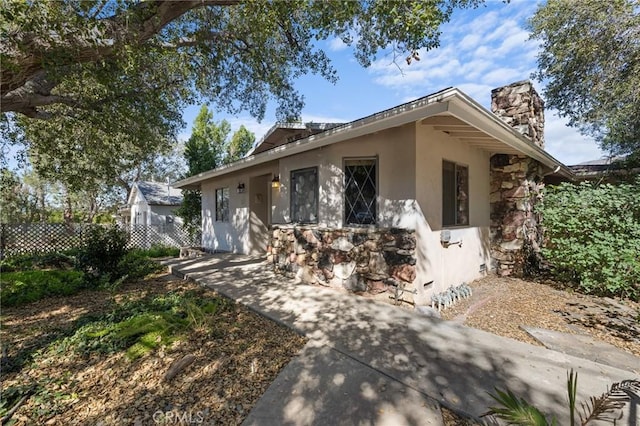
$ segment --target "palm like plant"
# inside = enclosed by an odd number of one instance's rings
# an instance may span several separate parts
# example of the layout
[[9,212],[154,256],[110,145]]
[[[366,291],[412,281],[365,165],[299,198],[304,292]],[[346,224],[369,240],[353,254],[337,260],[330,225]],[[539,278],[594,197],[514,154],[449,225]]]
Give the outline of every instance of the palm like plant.
[[[577,425],[584,426],[597,419],[614,423],[621,418],[623,414],[621,410],[632,397],[638,398],[640,394],[640,380],[625,380],[614,384],[608,390],[598,397],[592,396],[588,401],[580,403],[579,408],[576,404],[577,384],[577,374],[572,369],[567,375],[567,389],[571,426]],[[556,417],[547,418],[540,410],[523,399],[518,397],[509,390],[503,391],[496,389],[496,394],[489,394],[499,405],[490,407],[488,412],[482,416],[491,416],[506,421],[508,425],[529,426],[554,426],[558,424]],[[576,413],[580,419],[576,424]]]

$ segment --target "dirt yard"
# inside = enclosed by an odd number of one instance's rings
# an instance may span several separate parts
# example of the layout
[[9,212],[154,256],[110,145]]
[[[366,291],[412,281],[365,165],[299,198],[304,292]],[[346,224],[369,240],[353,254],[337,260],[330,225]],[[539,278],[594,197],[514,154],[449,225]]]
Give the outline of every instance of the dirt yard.
[[[107,292],[86,291],[71,297],[51,298],[20,307],[2,310],[1,340],[6,346],[6,355],[3,360],[2,389],[5,396],[8,389],[33,388],[30,396],[12,416],[17,425],[38,424],[65,425],[109,425],[166,423],[173,425],[176,418],[189,419],[198,424],[239,424],[285,365],[296,355],[305,342],[300,336],[238,305],[218,316],[214,328],[193,330],[171,345],[152,352],[134,361],[128,360],[122,351],[112,354],[71,350],[44,351],[49,343],[71,334],[88,314],[94,315],[109,309],[108,301],[113,295]],[[115,301],[163,294],[169,291],[184,291],[196,289],[197,285],[167,275],[125,286],[115,294]],[[170,366],[187,356],[196,360],[170,380],[164,380]],[[216,296],[214,292],[208,291],[203,296]]]
[[640,303],[584,295],[573,292],[569,289],[559,289],[556,283],[541,283],[512,278],[499,278],[492,275],[469,284],[473,290],[473,296],[462,300],[448,309],[442,311],[442,318],[460,322],[470,327],[478,328],[499,335],[536,345],[541,345],[520,327],[528,326],[565,332],[587,334],[599,340],[606,342],[637,356],[640,356]]
[[[30,395],[12,417],[18,425],[37,424],[97,424],[101,425],[144,424],[171,420],[179,416],[207,424],[240,424],[283,367],[296,355],[305,342],[300,336],[237,305],[216,319],[215,327],[192,330],[181,339],[131,362],[122,351],[110,354],[97,351],[77,351],[57,344],[55,351],[47,350],[51,343],[71,335],[88,316],[108,312],[116,302],[196,289],[196,285],[168,275],[159,275],[152,279],[124,286],[114,294],[104,291],[85,291],[75,296],[49,299],[16,308],[3,309],[0,336],[3,343],[2,389],[5,396],[8,389]],[[640,304],[586,296],[529,281],[488,277],[471,284],[473,296],[442,312],[443,318],[530,343],[539,344],[519,327],[525,325],[573,333],[586,333],[640,357]],[[186,356],[195,360],[169,381],[164,378],[168,370]],[[466,423],[450,414],[447,425]],[[214,292],[205,290],[202,296],[217,296]]]

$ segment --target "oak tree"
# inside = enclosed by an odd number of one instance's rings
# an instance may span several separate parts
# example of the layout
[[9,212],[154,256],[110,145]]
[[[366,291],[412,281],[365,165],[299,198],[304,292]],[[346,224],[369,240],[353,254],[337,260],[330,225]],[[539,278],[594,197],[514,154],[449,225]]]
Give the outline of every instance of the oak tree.
[[550,0],[540,6],[529,22],[532,38],[541,41],[537,77],[546,84],[543,90],[547,105],[558,110],[561,116],[568,117],[570,125],[579,128],[583,134],[594,136],[604,149],[615,154],[640,154],[640,0]]

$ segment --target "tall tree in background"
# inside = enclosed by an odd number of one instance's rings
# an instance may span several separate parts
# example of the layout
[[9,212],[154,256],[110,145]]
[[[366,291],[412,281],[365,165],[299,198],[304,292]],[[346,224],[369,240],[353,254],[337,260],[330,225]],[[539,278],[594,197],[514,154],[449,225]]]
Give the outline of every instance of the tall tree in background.
[[[214,121],[213,113],[208,110],[207,105],[203,105],[194,121],[191,136],[185,144],[184,153],[188,169],[184,177],[195,175],[215,168],[242,158],[252,146],[256,137],[243,126],[229,139],[232,127],[225,119],[218,123]],[[201,192],[197,190],[183,190],[184,198],[181,207],[176,211],[177,215],[183,218],[184,227],[191,235],[195,235],[201,229]]]
[[234,133],[226,151],[225,163],[230,163],[238,160],[244,157],[248,151],[252,148],[255,141],[255,135],[243,126],[242,124],[239,129]]
[[640,0],[550,0],[541,5],[529,23],[533,38],[540,40],[542,44],[538,59],[538,78],[545,82],[544,95],[549,106],[558,110],[561,116],[568,117],[570,125],[579,128],[583,134],[593,136],[600,144],[603,149],[614,154],[631,154],[640,157]]
[[0,223],[28,223],[40,221],[44,215],[39,202],[38,198],[22,180],[15,171],[10,170],[3,167],[0,171],[0,192],[2,201],[2,205],[0,209]]

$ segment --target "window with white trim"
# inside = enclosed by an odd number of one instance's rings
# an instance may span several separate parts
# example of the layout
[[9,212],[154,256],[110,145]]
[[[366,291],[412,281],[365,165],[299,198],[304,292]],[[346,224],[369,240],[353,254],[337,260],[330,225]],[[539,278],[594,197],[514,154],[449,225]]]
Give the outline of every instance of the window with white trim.
[[345,183],[344,192],[344,211],[345,224],[350,225],[363,225],[376,224],[377,220],[377,160],[374,158],[364,158],[362,159],[344,159],[344,166]]
[[295,170],[291,172],[291,220],[295,223],[318,223],[318,171],[317,167],[310,168]]
[[225,188],[219,188],[215,190],[215,218],[217,222],[229,222],[229,187]]
[[442,221],[443,226],[456,226],[469,224],[469,201],[468,196],[469,192],[468,177],[468,167],[449,161],[443,160],[442,173],[443,182],[442,185],[442,204],[443,208]]

